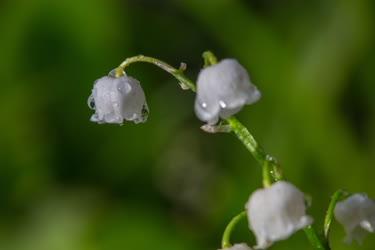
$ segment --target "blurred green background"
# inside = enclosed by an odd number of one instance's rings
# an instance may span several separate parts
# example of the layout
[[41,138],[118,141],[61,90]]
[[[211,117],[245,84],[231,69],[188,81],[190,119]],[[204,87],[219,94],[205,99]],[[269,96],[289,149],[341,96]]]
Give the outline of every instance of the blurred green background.
[[[193,112],[194,94],[180,90],[174,79],[152,65],[136,64],[130,67],[128,73],[142,82],[151,111],[148,122],[139,126],[127,122],[124,126],[100,125],[89,122],[91,113],[86,103],[95,79],[105,75],[127,57],[140,54],[157,57],[177,66],[181,61],[187,63],[189,76],[194,79],[202,66],[201,53],[207,49],[213,50],[219,58],[235,57],[249,70],[252,80],[264,94],[261,102],[243,109],[239,116],[268,151],[281,161],[286,177],[312,197],[312,205],[309,211],[320,225],[331,194],[338,188],[345,188],[353,192],[366,192],[375,199],[375,60],[374,25],[375,5],[373,0],[325,0],[309,1],[287,0],[141,0],[137,1],[71,0],[9,0],[0,2],[0,111],[1,115],[0,146],[0,250],[109,250],[126,249],[147,250],[152,249],[199,250],[219,248],[222,231],[230,218],[242,209],[251,192],[261,186],[261,170],[236,138],[228,134],[205,135],[199,128],[200,124]],[[343,244],[344,230],[335,222],[332,233],[332,249],[375,249],[375,237],[371,234],[360,248],[357,244],[347,246]],[[289,239],[275,244],[272,250],[312,249],[301,231]],[[234,242],[246,241],[253,245],[254,241],[244,220],[233,235]]]

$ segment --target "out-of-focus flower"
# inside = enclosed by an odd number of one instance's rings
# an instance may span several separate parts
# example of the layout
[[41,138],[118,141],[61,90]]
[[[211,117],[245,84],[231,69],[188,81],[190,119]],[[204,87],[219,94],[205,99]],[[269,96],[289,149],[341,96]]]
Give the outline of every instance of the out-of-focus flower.
[[210,124],[216,124],[220,118],[227,118],[241,110],[242,107],[247,104],[251,104],[259,100],[261,96],[260,91],[250,81],[249,76],[245,68],[234,59],[225,59],[216,64],[202,69],[198,76],[197,85],[197,94],[195,102],[195,112],[199,119]]
[[92,115],[90,120],[99,123],[110,123],[121,124],[125,121],[132,121],[136,123],[144,122],[147,120],[148,112],[148,108],[143,90],[140,85],[139,81],[131,77],[125,75],[120,77],[115,78],[111,72],[109,76],[105,76],[95,81],[92,93],[88,99],[88,103],[89,107],[95,110],[95,114]]
[[252,250],[248,245],[244,243],[239,243],[241,244],[236,244],[228,248],[220,249],[221,250]]
[[276,241],[282,240],[287,238],[296,231],[305,227],[312,223],[313,219],[309,216],[306,215],[306,208],[304,194],[293,185],[290,183],[284,181],[280,181],[267,188],[257,190],[251,195],[246,207],[248,215],[250,229],[254,232],[257,240],[257,244],[256,248],[264,249],[272,245]]
[[369,198],[368,198],[366,194],[354,194],[346,199],[337,203],[334,212],[336,220],[343,225],[347,235],[346,239],[347,243],[351,243],[353,239],[361,243],[363,238],[366,234],[375,232],[375,201]]

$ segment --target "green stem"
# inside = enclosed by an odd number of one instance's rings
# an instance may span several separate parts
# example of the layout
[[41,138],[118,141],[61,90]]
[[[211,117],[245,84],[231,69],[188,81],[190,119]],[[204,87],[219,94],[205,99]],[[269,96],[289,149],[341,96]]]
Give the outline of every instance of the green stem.
[[244,211],[232,218],[233,219],[229,222],[224,231],[222,239],[222,248],[228,248],[232,246],[230,242],[230,237],[233,230],[240,220],[246,217],[246,211]]
[[[282,173],[278,169],[280,168],[271,157],[267,155],[261,147],[250,133],[245,126],[240,123],[234,116],[225,120],[230,124],[232,130],[238,138],[252,154],[254,157],[263,168],[264,182],[267,186],[271,184],[273,179],[272,172]],[[158,59],[142,55],[131,57],[128,58],[120,64],[116,71],[119,75],[123,74],[123,70],[131,64],[138,62],[144,62],[153,64],[159,67],[169,73],[173,75],[179,82],[183,84],[189,89],[195,92],[196,91],[196,87],[193,81],[192,81],[184,75],[183,70],[174,68],[174,67]],[[209,51],[203,53],[205,64],[210,65],[217,63],[217,60],[213,53]]]
[[[263,169],[263,183],[266,187],[272,184],[273,181],[277,181],[283,178],[280,166],[273,157],[267,155],[261,146],[257,142],[245,126],[240,123],[234,116],[226,119],[232,130],[237,137],[246,147]],[[144,62],[153,64],[173,75],[179,82],[183,89],[189,89],[196,93],[196,87],[193,81],[192,81],[183,74],[184,68],[177,69],[170,65],[158,59],[141,55],[138,56],[130,57],[120,64],[116,71],[116,76],[121,76],[126,67],[133,63],[140,62]],[[316,250],[328,250],[330,249],[326,241],[320,237],[316,230],[312,226],[308,226],[304,230],[309,240]],[[217,60],[213,53],[208,51],[203,54],[205,62],[205,66],[216,64]],[[223,240],[227,238],[229,243],[230,233],[236,223],[230,223],[228,231],[228,233],[224,233]]]
[[202,56],[204,60],[204,68],[205,68],[212,65],[217,64],[218,61],[215,55],[210,51],[205,51],[202,55]]
[[[240,139],[245,146],[262,167],[263,177],[263,186],[266,187],[270,186],[273,182],[273,178],[272,174],[274,169],[278,166],[274,164],[276,163],[273,158],[267,155],[263,149],[257,142],[245,126],[241,123],[233,116],[227,119],[226,120],[230,126],[232,131],[234,132],[238,139]],[[202,54],[204,61],[204,68],[218,63],[216,56],[210,51],[207,51]],[[276,171],[279,173],[281,171]]]
[[257,142],[255,139],[244,125],[234,117],[231,117],[225,120],[229,123],[230,127],[231,125],[232,130],[239,139],[248,150],[253,156],[260,165],[263,166],[266,160],[267,156],[267,155],[263,149]]
[[334,210],[338,201],[342,200],[343,198],[347,196],[347,192],[343,190],[337,190],[332,196],[327,210],[324,222],[324,235],[326,240],[328,240],[329,236],[330,227],[334,216]]
[[[183,89],[190,89],[195,92],[196,91],[196,87],[194,83],[184,75],[183,70],[184,72],[184,68],[177,69],[170,65],[158,59],[142,55],[132,57],[128,58],[119,65],[118,69],[125,70],[126,67],[133,63],[140,62],[144,62],[153,64],[173,75],[180,83]],[[122,72],[119,70],[117,70],[117,72]]]
[[279,168],[277,163],[271,156],[267,155],[261,146],[257,142],[255,139],[244,125],[234,117],[231,117],[225,120],[229,123],[230,127],[231,125],[232,130],[237,137],[243,144],[253,156],[258,163],[262,166],[263,174],[263,185],[266,187],[271,185],[275,178],[271,174],[276,171],[273,170],[277,168],[277,173],[282,173],[278,170]]
[[310,225],[303,229],[311,245],[317,250],[330,250],[329,244],[328,243],[317,231],[312,225]]

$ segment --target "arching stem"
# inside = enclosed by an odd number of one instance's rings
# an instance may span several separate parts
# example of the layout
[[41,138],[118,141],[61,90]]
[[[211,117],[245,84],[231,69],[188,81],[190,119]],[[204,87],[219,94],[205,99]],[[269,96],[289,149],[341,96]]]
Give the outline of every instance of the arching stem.
[[232,246],[230,242],[230,237],[233,230],[240,220],[246,217],[246,211],[244,211],[242,212],[231,219],[231,220],[226,227],[223,234],[222,241],[222,247],[223,249],[228,248]]
[[[245,126],[240,123],[233,115],[232,117],[225,119],[231,127],[231,129],[237,137],[245,146],[256,160],[261,166],[263,171],[263,184],[265,187],[269,186],[274,182],[283,179],[281,168],[277,161],[273,157],[269,156],[257,142]],[[180,86],[184,89],[189,89],[196,93],[196,84],[184,75],[185,64],[181,64],[181,67],[178,69],[158,59],[142,55],[131,57],[122,62],[116,70],[116,76],[121,76],[127,67],[131,64],[138,62],[144,62],[153,64],[164,70],[174,76],[179,82]],[[316,250],[329,250],[328,242],[323,239],[320,236],[313,226],[308,226],[304,230],[310,242]],[[203,53],[204,62],[206,67],[217,63],[217,59],[213,53],[209,51]],[[239,219],[233,218],[234,222],[231,221],[227,227],[228,232],[223,234],[223,241],[228,238],[228,245],[229,241],[230,233],[236,225],[238,220],[244,216],[241,212]]]
[[334,215],[334,210],[336,206],[337,202],[338,202],[347,196],[349,194],[345,191],[340,189],[341,190],[338,190],[332,195],[326,214],[324,222],[324,235],[326,240],[330,239],[329,238],[329,234],[330,228]]
[[185,76],[183,72],[186,68],[186,64],[181,63],[181,65],[179,69],[177,69],[170,65],[158,59],[142,55],[132,57],[128,58],[117,67],[116,74],[121,74],[122,71],[125,71],[125,68],[131,64],[138,62],[143,62],[150,63],[155,65],[174,76],[179,82],[182,88],[185,89],[189,89],[195,92],[196,90],[195,84],[189,79]]

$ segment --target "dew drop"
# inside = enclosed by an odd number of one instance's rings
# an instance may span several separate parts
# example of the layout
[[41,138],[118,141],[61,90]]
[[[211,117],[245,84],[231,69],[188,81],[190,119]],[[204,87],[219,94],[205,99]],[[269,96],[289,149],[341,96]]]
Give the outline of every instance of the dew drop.
[[202,108],[205,108],[203,109],[207,108],[207,103],[203,102],[204,103],[201,103]]
[[114,120],[119,123],[122,123],[123,121],[122,117],[118,116],[115,116]]
[[131,88],[130,84],[121,82],[119,82],[117,86],[117,90],[122,94],[126,94],[130,92],[132,90],[132,86]]
[[134,114],[135,115],[135,119],[133,119],[134,123],[138,124],[139,123],[143,123],[147,121],[149,113],[149,109],[147,103],[145,103],[142,108],[141,113],[140,115]]
[[88,99],[87,103],[90,109],[95,110],[95,100],[93,96],[91,94]]
[[224,109],[225,107],[226,109],[227,105],[224,101],[220,100],[219,103],[220,107]]
[[369,221],[365,220],[366,221],[363,221],[360,223],[361,227],[368,231],[369,232],[374,232],[374,229]]

